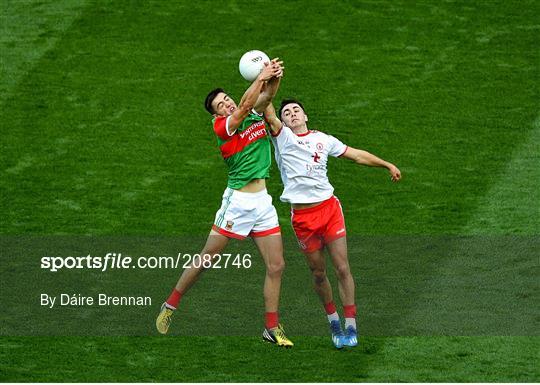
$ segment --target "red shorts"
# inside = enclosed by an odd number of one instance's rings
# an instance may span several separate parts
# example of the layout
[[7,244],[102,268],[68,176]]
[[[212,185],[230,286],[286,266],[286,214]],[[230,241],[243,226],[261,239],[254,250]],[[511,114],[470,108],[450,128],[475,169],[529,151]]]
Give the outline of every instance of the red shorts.
[[292,209],[292,225],[296,235],[299,244],[303,252],[309,253],[321,249],[327,244],[346,235],[345,222],[340,202],[334,195],[332,197],[321,203],[313,207],[302,209]]

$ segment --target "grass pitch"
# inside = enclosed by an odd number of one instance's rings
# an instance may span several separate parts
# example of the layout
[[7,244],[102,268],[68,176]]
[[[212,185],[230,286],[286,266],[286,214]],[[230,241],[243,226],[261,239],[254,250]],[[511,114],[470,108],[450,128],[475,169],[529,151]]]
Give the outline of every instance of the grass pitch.
[[[540,49],[539,3],[532,1],[448,2],[308,2],[243,2],[216,5],[210,2],[8,1],[1,4],[1,74],[0,231],[1,235],[200,236],[208,232],[226,182],[226,170],[219,154],[202,101],[209,90],[221,85],[238,101],[247,85],[237,73],[237,60],[248,49],[259,49],[284,59],[287,71],[277,98],[295,96],[305,103],[311,127],[333,134],[351,146],[363,148],[398,164],[405,178],[399,185],[391,184],[383,170],[360,168],[343,160],[331,161],[329,175],[343,204],[349,235],[457,236],[461,235],[538,237],[540,230],[540,124],[539,91]],[[260,343],[258,337],[225,336],[64,337],[11,336],[2,323],[0,377],[4,381],[460,381],[538,381],[538,333],[481,333],[468,337],[436,335],[364,337],[358,350],[332,351],[328,337],[311,335],[310,324],[323,329],[325,319],[305,319],[299,314],[294,350],[282,351]],[[538,324],[537,294],[538,256],[495,269],[489,260],[468,264],[446,252],[410,270],[411,292],[404,286],[400,323],[407,325],[464,278],[482,287],[480,303],[497,297],[502,286],[523,285],[523,290],[506,300],[518,310],[514,325],[524,322],[523,301],[533,301],[529,319]],[[385,269],[368,270],[362,261],[351,261],[358,282],[374,281],[412,266],[395,253]],[[290,235],[288,207],[277,200],[282,186],[274,167],[269,184],[286,235]],[[234,290],[217,293],[206,311],[215,315],[230,311],[227,299],[236,295]],[[186,296],[186,308],[204,298],[211,281],[227,277],[216,273],[200,282],[200,288]],[[289,271],[308,274],[296,249],[285,250]],[[165,298],[177,274],[169,270],[158,282]],[[358,301],[368,312],[379,300],[358,293]],[[312,312],[317,303],[306,279],[305,292]],[[2,254],[2,275],[10,274],[12,261]],[[2,306],[14,301],[3,296],[14,289],[2,285]],[[40,284],[23,275],[19,278],[30,287]],[[32,303],[24,314],[31,319],[36,305]],[[19,290],[16,302],[29,302]],[[304,311],[300,306],[287,308],[288,313]],[[460,286],[472,296],[476,287]],[[256,290],[248,297],[259,298]]]

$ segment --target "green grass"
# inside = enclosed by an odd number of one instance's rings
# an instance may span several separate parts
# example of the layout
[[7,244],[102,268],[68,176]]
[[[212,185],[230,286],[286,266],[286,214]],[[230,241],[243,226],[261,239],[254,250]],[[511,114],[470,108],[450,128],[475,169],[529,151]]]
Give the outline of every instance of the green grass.
[[[529,343],[525,337],[446,337],[428,338],[424,337],[362,338],[360,347],[353,350],[338,351],[329,348],[329,340],[318,337],[297,337],[297,346],[290,350],[273,349],[255,337],[163,337],[99,338],[85,339],[66,337],[60,339],[51,346],[48,338],[36,337],[32,338],[3,338],[3,350],[11,354],[1,354],[3,365],[10,372],[9,381],[42,381],[53,382],[66,381],[153,382],[225,382],[229,381],[246,382],[420,382],[510,382],[529,381],[538,374],[533,357],[538,351],[538,343]],[[36,356],[46,356],[48,360],[35,360]],[[36,348],[28,350],[28,344],[33,344]],[[21,359],[28,364],[21,367]]]
[[[539,3],[533,1],[447,2],[308,2],[229,2],[218,5],[207,2],[28,1],[2,2],[0,50],[0,186],[2,250],[2,314],[0,376],[3,381],[352,381],[538,381],[538,257],[534,252],[540,230],[540,186],[539,130],[540,98]],[[54,276],[37,268],[39,253],[13,258],[7,236],[84,235],[101,236],[192,237],[193,247],[208,232],[226,182],[226,173],[202,102],[208,90],[222,85],[238,100],[247,86],[236,71],[238,58],[248,49],[259,49],[284,59],[287,71],[277,98],[296,96],[305,103],[312,127],[331,133],[352,146],[366,149],[398,164],[405,178],[399,185],[390,184],[384,170],[360,168],[343,160],[331,160],[329,176],[344,207],[350,240],[369,235],[369,248],[352,242],[351,263],[358,287],[362,329],[368,333],[358,350],[334,352],[324,331],[325,321],[310,286],[308,271],[295,247],[287,247],[282,309],[297,346],[291,352],[272,349],[253,336],[260,307],[261,261],[250,271],[206,275],[185,300],[185,313],[172,338],[146,337],[34,336],[50,332],[46,322],[51,315],[37,307],[36,293],[46,287],[93,288],[145,288],[157,302],[167,294],[178,273],[171,270],[113,275],[68,272]],[[196,330],[199,314],[209,328],[228,324],[217,315],[235,313],[235,309],[249,320],[248,336],[215,337],[215,330],[198,337],[182,330]],[[282,187],[275,167],[269,182],[285,235],[291,236],[288,207],[277,200]],[[15,329],[20,319],[39,327],[24,337]],[[66,325],[70,335],[82,319],[70,315]],[[146,311],[132,314],[151,320],[156,309]],[[518,235],[517,242],[505,244],[504,235]],[[477,235],[469,242],[460,243],[460,235]],[[425,240],[435,236],[435,247]]]

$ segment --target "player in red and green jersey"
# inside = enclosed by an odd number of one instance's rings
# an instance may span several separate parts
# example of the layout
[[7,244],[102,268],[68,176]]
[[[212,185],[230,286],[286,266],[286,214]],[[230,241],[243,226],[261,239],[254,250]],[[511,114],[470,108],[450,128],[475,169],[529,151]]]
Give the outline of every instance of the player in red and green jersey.
[[[274,58],[270,63],[266,63],[260,74],[246,91],[238,106],[223,89],[218,88],[210,92],[205,101],[205,108],[213,117],[213,127],[222,156],[229,169],[228,178],[228,185],[223,195],[222,205],[216,214],[215,220],[206,243],[200,255],[210,259],[222,252],[230,238],[244,239],[248,236],[252,237],[262,256],[266,266],[266,273],[264,285],[265,319],[265,328],[263,332],[263,339],[279,346],[290,347],[294,345],[285,335],[278,319],[278,308],[282,274],[284,267],[282,239],[276,210],[272,204],[272,199],[266,190],[265,179],[269,177],[269,171],[271,163],[271,148],[266,125],[262,114],[277,92],[283,72],[282,62]],[[160,333],[165,334],[168,330],[173,312],[178,306],[181,298],[198,279],[204,268],[200,261],[194,260],[190,267],[185,269],[168,299],[163,305],[156,321],[156,327]]]
[[[219,116],[213,119],[214,129],[222,155],[229,169],[228,187],[236,190],[241,189],[246,185],[253,180],[259,179],[263,180],[269,177],[269,171],[271,163],[271,148],[269,138],[267,134],[266,123],[261,115],[252,110],[248,115],[241,123],[233,135],[229,135],[227,129],[227,125],[229,121],[229,116]],[[222,95],[226,95],[222,89],[218,89],[213,92],[218,94],[216,98]]]

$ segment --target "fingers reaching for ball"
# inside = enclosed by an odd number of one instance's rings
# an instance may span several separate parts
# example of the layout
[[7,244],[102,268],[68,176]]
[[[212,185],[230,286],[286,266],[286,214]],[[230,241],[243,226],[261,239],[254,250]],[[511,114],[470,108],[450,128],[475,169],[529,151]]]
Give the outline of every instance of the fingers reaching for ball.
[[275,77],[279,78],[283,76],[283,69],[284,71],[283,61],[279,60],[279,58],[277,57],[273,59],[272,59],[270,63],[270,64],[275,70],[276,71],[274,75]]

